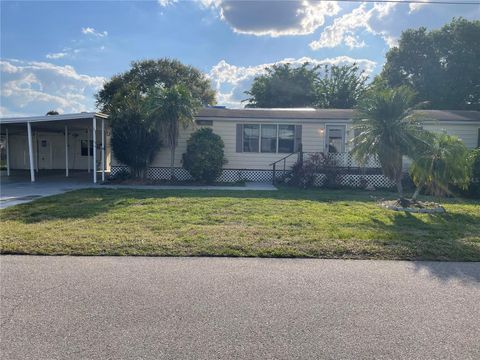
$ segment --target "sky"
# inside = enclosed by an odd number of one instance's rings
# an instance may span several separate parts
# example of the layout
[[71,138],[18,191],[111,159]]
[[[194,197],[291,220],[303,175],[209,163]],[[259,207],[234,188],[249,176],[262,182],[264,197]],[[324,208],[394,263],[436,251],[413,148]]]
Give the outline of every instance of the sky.
[[439,28],[454,17],[480,20],[480,5],[463,5],[353,2],[337,1],[233,1],[219,0],[97,1],[2,1],[1,10],[0,116],[17,116],[42,115],[51,110],[67,113],[96,110],[94,95],[111,76],[128,70],[132,61],[168,57],[196,67],[207,75],[217,93],[217,103],[232,108],[243,107],[241,102],[255,77],[264,73],[265,67],[277,63],[301,64],[306,61],[315,64],[341,65],[356,62],[371,78],[381,71],[387,51],[395,45],[403,29],[423,27],[430,29]]

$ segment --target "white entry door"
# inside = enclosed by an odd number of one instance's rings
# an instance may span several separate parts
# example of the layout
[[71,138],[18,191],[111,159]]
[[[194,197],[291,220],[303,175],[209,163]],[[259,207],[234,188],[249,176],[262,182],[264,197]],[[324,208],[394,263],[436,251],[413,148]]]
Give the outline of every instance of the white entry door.
[[345,126],[333,125],[326,125],[325,153],[341,153],[345,152]]
[[46,137],[39,136],[38,139],[38,168],[41,169],[52,169],[52,147],[51,140]]

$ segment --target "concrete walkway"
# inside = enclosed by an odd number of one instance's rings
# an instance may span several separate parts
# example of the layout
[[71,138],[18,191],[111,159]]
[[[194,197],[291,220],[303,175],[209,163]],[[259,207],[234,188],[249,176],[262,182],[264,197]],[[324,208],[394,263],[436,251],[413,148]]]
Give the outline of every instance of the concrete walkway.
[[245,186],[195,186],[173,185],[109,185],[93,184],[90,177],[83,174],[80,176],[73,176],[67,179],[63,176],[51,176],[42,178],[32,184],[28,179],[22,178],[8,178],[2,177],[0,184],[0,209],[15,205],[32,201],[41,197],[59,194],[69,191],[87,188],[114,189],[130,189],[153,190],[217,190],[240,191],[274,191],[278,189],[271,184],[263,183],[246,183]]
[[0,357],[6,359],[460,359],[480,359],[480,263],[318,260],[293,259],[176,258],[108,257],[58,257],[4,256],[0,258],[1,292],[1,328]]

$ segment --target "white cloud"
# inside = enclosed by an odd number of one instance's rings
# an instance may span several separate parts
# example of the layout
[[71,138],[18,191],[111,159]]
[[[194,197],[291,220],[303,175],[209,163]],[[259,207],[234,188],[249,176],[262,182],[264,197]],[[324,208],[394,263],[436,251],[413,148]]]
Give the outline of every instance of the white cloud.
[[91,35],[97,37],[104,37],[108,36],[108,32],[106,31],[100,32],[91,27],[85,27],[87,28],[82,28],[82,33],[86,35]]
[[173,4],[179,1],[177,0],[157,0],[160,5],[160,6],[165,7]]
[[3,108],[2,113],[42,114],[53,108],[60,108],[67,112],[77,112],[95,109],[93,94],[103,85],[105,78],[80,74],[70,65],[60,66],[45,62],[10,60],[1,61],[2,81],[1,100]]
[[381,36],[390,47],[394,42],[394,38],[384,30],[380,31],[375,30],[372,26],[372,20],[381,20],[388,16],[397,3],[375,3],[369,10],[367,3],[362,3],[360,6],[334,20],[333,24],[325,27],[318,40],[312,42],[308,45],[314,50],[322,48],[332,48],[344,44],[351,48],[366,46],[363,41],[359,41],[356,32],[360,30],[364,30],[372,34]]
[[425,2],[426,3],[430,2],[427,0],[418,0],[424,3],[410,3],[409,6],[409,13],[412,13],[419,10],[425,6]]
[[46,56],[46,58],[51,59],[57,59],[62,58],[68,55],[67,54],[66,52],[59,52],[57,53],[48,53]]
[[258,36],[269,36],[274,37],[290,35],[302,35],[311,34],[317,29],[323,25],[326,17],[335,15],[339,13],[341,9],[337,2],[326,2],[306,0],[300,1],[284,1],[280,0],[264,1],[240,1],[218,0],[196,0],[205,8],[209,8],[218,11],[220,19],[230,25],[234,32],[242,34],[246,34]]
[[235,108],[242,107],[241,101],[247,97],[243,92],[249,89],[254,78],[265,73],[267,68],[275,64],[284,64],[289,63],[295,66],[299,66],[308,61],[311,65],[342,65],[356,63],[366,72],[366,75],[370,75],[376,67],[377,63],[368,59],[356,59],[346,56],[340,56],[333,58],[316,59],[308,57],[304,57],[296,59],[292,58],[287,58],[274,63],[268,63],[251,66],[238,66],[230,64],[224,60],[219,61],[216,65],[212,67],[208,75],[212,82],[217,92],[217,99],[219,104]]

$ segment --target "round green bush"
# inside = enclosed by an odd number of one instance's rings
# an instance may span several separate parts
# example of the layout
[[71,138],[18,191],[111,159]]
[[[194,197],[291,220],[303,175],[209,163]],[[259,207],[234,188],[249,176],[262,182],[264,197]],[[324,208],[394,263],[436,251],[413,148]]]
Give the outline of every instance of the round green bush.
[[211,128],[201,128],[192,134],[190,138],[187,142],[187,151],[183,155],[183,166],[195,180],[204,183],[212,183],[221,175],[223,166],[226,162],[224,155],[224,143],[220,136],[214,133]]

